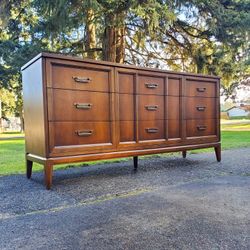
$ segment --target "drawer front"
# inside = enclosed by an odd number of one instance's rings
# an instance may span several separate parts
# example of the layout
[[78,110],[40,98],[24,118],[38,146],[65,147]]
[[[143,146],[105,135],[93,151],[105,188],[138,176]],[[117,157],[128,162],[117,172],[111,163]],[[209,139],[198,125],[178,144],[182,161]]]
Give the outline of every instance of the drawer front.
[[216,119],[206,119],[202,120],[198,119],[200,120],[188,120],[186,121],[187,133],[187,137],[194,137],[216,135]]
[[138,78],[138,92],[139,94],[164,95],[164,79],[163,77],[147,76],[143,75],[139,75]]
[[48,89],[48,111],[50,121],[107,121],[111,120],[110,113],[110,93],[93,92],[81,91],[76,91],[57,89]]
[[189,96],[208,97],[216,97],[216,82],[203,81],[199,81],[199,79],[195,80],[191,80],[187,79],[186,81],[185,92],[185,96]]
[[192,97],[185,97],[185,109],[186,107],[185,115],[186,119],[215,119],[216,117],[216,98],[212,98]]
[[150,95],[138,95],[138,110],[139,120],[146,120],[144,121],[151,120],[163,120],[164,118],[164,96]]
[[96,66],[97,67],[91,66],[80,66],[82,65],[77,66],[67,65],[52,63],[51,74],[51,78],[48,82],[48,86],[52,85],[51,86],[55,88],[72,89],[94,91],[110,92],[109,79],[109,72],[108,68],[106,69]]
[[55,146],[67,146],[82,145],[97,144],[111,143],[111,127],[110,122],[50,122],[49,125],[50,141],[52,149]]
[[139,121],[139,139],[140,141],[145,140],[151,140],[164,139],[165,137],[164,124],[164,120],[156,120],[152,121]]

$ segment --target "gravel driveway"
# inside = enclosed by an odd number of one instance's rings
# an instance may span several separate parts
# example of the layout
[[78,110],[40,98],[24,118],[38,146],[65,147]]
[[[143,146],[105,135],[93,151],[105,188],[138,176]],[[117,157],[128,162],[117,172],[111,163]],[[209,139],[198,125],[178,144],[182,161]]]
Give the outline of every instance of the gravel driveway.
[[146,158],[139,160],[138,172],[134,174],[132,161],[108,164],[103,164],[87,167],[55,171],[52,191],[46,191],[43,185],[43,173],[34,173],[31,181],[27,180],[24,175],[16,175],[0,177],[0,249],[95,249],[188,249],[250,249],[250,148],[223,151],[221,164],[216,162],[214,153],[196,154],[187,155],[187,159],[182,159],[181,156],[157,157]]

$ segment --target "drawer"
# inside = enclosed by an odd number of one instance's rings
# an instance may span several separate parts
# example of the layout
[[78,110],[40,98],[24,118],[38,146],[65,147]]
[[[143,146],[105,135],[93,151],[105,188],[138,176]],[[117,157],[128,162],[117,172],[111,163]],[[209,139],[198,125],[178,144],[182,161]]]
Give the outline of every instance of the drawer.
[[95,144],[107,143],[111,143],[111,126],[110,122],[49,122],[50,143],[52,147],[57,146],[82,145]]
[[164,118],[164,96],[150,95],[138,95],[138,110],[139,120],[159,120],[159,119],[163,120]]
[[110,91],[109,80],[109,68],[105,69],[103,67],[85,66],[80,66],[82,65],[77,66],[60,64],[52,63],[52,67],[51,72],[52,75],[48,82],[48,86],[52,86],[54,88],[73,89],[93,91],[97,91],[108,92]]
[[111,120],[110,113],[110,93],[95,92],[81,91],[77,91],[57,89],[48,89],[48,113],[50,121],[107,121]]
[[207,136],[216,134],[216,119],[206,119],[202,120],[198,119],[200,120],[187,120],[186,123],[187,133],[187,137]]
[[185,118],[188,119],[215,119],[216,117],[216,98],[211,98],[193,97],[185,97],[185,109],[186,107],[185,114]]
[[187,96],[191,96],[206,97],[216,97],[216,82],[204,81],[199,81],[199,79],[195,80],[186,79],[185,94],[183,95]]
[[138,92],[139,94],[164,95],[164,79],[163,77],[147,76],[143,75],[139,75],[138,78]]
[[140,141],[145,140],[151,140],[164,139],[165,137],[164,124],[164,120],[156,120],[152,121],[139,121],[139,139]]

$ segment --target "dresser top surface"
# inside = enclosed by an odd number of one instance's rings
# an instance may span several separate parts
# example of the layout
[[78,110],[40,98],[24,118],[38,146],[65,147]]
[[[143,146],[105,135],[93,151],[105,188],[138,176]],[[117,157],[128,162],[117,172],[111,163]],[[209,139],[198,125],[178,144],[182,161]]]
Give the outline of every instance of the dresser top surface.
[[67,55],[63,54],[48,52],[41,52],[36,56],[29,61],[24,65],[21,68],[22,72],[24,70],[36,61],[41,58],[59,59],[69,61],[85,62],[86,63],[103,65],[129,69],[133,70],[134,69],[148,71],[163,73],[183,75],[184,76],[198,76],[206,78],[220,79],[220,77],[218,76],[210,75],[198,74],[183,72],[179,72],[173,71],[154,68],[144,67],[134,65],[130,65],[117,63],[106,61],[97,60],[84,58],[84,59],[80,57]]

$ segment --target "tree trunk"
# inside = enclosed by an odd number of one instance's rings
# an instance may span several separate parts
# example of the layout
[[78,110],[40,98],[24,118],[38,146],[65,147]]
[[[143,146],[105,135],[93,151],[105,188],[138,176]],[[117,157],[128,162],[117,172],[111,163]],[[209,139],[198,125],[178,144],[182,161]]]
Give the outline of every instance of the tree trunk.
[[123,12],[117,15],[118,21],[118,26],[116,30],[116,62],[120,63],[124,63],[125,53],[125,23],[124,25],[125,19],[125,13]]
[[106,16],[105,21],[105,27],[103,39],[103,60],[114,62],[122,63],[124,62],[125,52],[125,27],[124,22],[125,18],[125,14],[126,13],[122,12],[121,13],[114,15],[115,14],[110,14]]
[[22,113],[22,116],[20,118],[21,123],[20,128],[21,126],[20,131],[20,132],[24,132],[24,118]]
[[108,61],[115,62],[116,60],[116,39],[115,20],[115,16],[114,14],[110,14],[106,16],[105,21],[105,27],[103,39],[103,60]]
[[23,111],[23,107],[22,106],[17,108],[19,109],[16,111],[18,111],[18,115],[20,119],[20,132],[24,132],[24,118]]
[[122,28],[118,28],[116,32],[117,35],[116,36],[117,40],[116,45],[116,62],[121,63],[125,62],[124,61],[125,53],[125,29],[124,27]]
[[97,54],[95,50],[92,50],[96,48],[96,27],[94,23],[94,12],[91,8],[87,10],[86,31],[86,43],[85,45],[87,53],[87,57],[92,59],[96,59],[97,58]]

